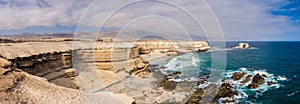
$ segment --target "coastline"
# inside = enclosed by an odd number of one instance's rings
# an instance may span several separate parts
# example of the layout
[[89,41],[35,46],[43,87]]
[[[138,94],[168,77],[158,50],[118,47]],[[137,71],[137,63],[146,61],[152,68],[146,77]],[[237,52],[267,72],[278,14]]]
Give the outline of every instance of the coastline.
[[[4,44],[0,47],[1,61],[1,71],[4,71],[2,76],[4,80],[9,77],[4,73],[15,73],[19,71],[28,75],[25,79],[32,80],[39,78],[43,80],[33,82],[23,83],[16,79],[18,85],[26,89],[27,87],[34,88],[41,83],[44,83],[46,88],[50,84],[54,89],[57,87],[67,89],[82,94],[76,102],[86,102],[81,99],[85,98],[89,102],[99,102],[97,96],[109,99],[111,97],[115,101],[119,102],[143,104],[164,103],[199,103],[202,98],[206,98],[212,95],[217,95],[211,101],[224,103],[237,102],[236,98],[241,97],[229,80],[225,80],[221,83],[211,84],[207,79],[209,76],[198,78],[198,77],[193,80],[177,81],[172,79],[182,75],[181,71],[173,71],[170,73],[163,73],[165,65],[175,58],[182,55],[193,54],[200,52],[207,51],[210,47],[207,43],[202,41],[194,42],[179,42],[175,45],[181,45],[180,49],[175,48],[171,43],[158,41],[152,42],[147,41],[147,43],[140,42],[135,45],[121,43],[105,42],[98,42],[96,48],[91,47],[94,42],[82,42],[82,45],[89,45],[85,48],[81,47],[71,50],[72,46],[70,42],[51,42],[46,44],[54,45],[51,48],[39,46],[47,43],[18,43],[6,45]],[[16,91],[21,91],[23,95],[29,93],[30,91],[14,88],[14,84],[9,84],[5,86]],[[229,77],[236,77],[240,78],[253,73],[242,74],[239,71],[238,73],[229,75]],[[54,96],[65,96],[60,99],[67,99],[72,95],[55,93]],[[21,46],[25,48],[16,53],[8,53]],[[40,93],[27,96],[34,96],[34,102],[38,97]],[[258,76],[259,80],[265,79],[264,75],[254,75]],[[252,84],[251,87],[257,87],[261,82]],[[11,96],[15,97],[15,94],[8,96],[2,93],[4,97],[10,101],[7,97]],[[95,62],[91,61],[92,55],[95,55]],[[53,98],[43,98],[44,101],[48,101]],[[94,81],[98,81],[94,84],[89,83],[89,81]],[[64,102],[68,103],[72,100],[65,100]],[[33,83],[33,86],[29,86],[28,83]],[[252,78],[246,81],[252,82]],[[95,66],[96,69],[88,68]],[[36,49],[34,52],[29,49]],[[78,70],[79,67],[85,70]],[[193,64],[191,61],[187,64]],[[5,81],[8,83],[14,82]],[[107,94],[111,96],[104,96]],[[75,71],[77,68],[77,73]]]
[[[132,68],[137,71],[144,70],[149,60],[151,64],[157,63],[164,65],[159,59],[165,59],[169,60],[176,56],[177,49],[172,46],[173,44],[162,42],[151,42],[145,44],[141,43],[136,46],[129,46],[129,50],[125,51],[128,47],[123,45],[113,50],[109,50],[111,47],[111,42],[99,42],[96,48],[91,47],[94,42],[85,42],[87,41],[79,42],[83,45],[89,47],[78,47],[72,50],[72,42],[67,42],[61,41],[59,42],[35,42],[13,43],[2,43],[0,52],[1,58],[1,71],[3,79],[8,79],[12,75],[16,75],[18,72],[26,74],[26,76],[20,76],[20,79],[26,79],[28,82],[19,81],[19,79],[13,80],[4,80],[2,81],[9,84],[4,84],[5,91],[1,91],[0,94],[2,97],[1,101],[10,102],[24,102],[33,103],[38,102],[37,99],[41,99],[45,102],[50,101],[54,98],[37,98],[43,93],[34,93],[30,90],[23,90],[26,89],[34,89],[38,90],[52,86],[54,90],[56,87],[65,89],[65,92],[72,91],[78,95],[78,100],[72,100],[68,99],[71,95],[55,92],[53,96],[61,96],[56,100],[63,99],[60,103],[80,102],[85,103],[84,99],[88,101],[97,101],[96,96],[105,98],[103,94],[106,92],[112,93],[110,97],[123,100],[123,102],[133,102],[133,99],[142,99],[134,101],[145,101],[142,103],[169,102],[170,99],[174,99],[172,92],[164,90],[164,89],[156,86],[166,77],[159,71],[149,74],[157,77],[151,77],[139,78],[134,75],[126,77],[126,70],[111,69],[109,63],[115,63],[120,64],[129,62],[132,67],[125,67],[129,70]],[[92,49],[95,49],[96,55],[102,56],[106,56],[110,54],[118,54],[116,58],[106,57],[101,57],[100,59],[96,59],[96,63],[101,70],[98,69],[91,72],[102,73],[103,74],[112,73],[104,76],[98,75],[103,82],[103,77],[108,78],[106,85],[110,86],[108,87],[101,88],[94,87],[101,90],[100,92],[95,92],[92,94],[85,92],[78,83],[77,75],[74,70],[74,65],[82,65],[76,61],[72,61],[75,55],[80,54],[84,56],[74,58],[89,62],[89,59],[84,57],[91,55]],[[198,49],[208,44],[202,41],[196,42],[194,43],[198,46],[190,47],[191,42],[183,43],[177,43],[177,45],[182,44],[184,49],[198,51]],[[144,62],[139,55],[138,47],[142,48],[143,52],[147,52],[157,50],[158,53],[152,54],[146,57]],[[176,99],[170,102],[176,102],[180,101],[186,97],[184,92],[180,92],[180,94],[176,94]],[[127,55],[126,52],[130,52],[129,60],[121,55]],[[25,97],[17,99],[17,95],[16,92],[22,92],[19,94]],[[92,87],[89,84],[81,83],[81,85],[85,85],[87,89]],[[4,92],[9,89],[13,89],[13,92],[8,93]],[[72,87],[67,84],[77,83],[77,85]],[[23,89],[15,88],[15,83]],[[40,87],[42,88],[36,88],[42,83],[46,85]],[[145,72],[147,77],[147,70],[137,74],[142,74]],[[51,47],[46,47],[40,46],[46,44]],[[163,97],[156,96],[163,93]],[[13,52],[16,48],[19,52]],[[43,80],[34,81],[37,78]],[[81,74],[88,74],[83,71]],[[116,95],[121,94],[123,97]],[[87,79],[90,77],[82,77]],[[132,100],[124,100],[129,98]],[[33,99],[30,101],[25,99]],[[82,68],[88,68],[88,66]],[[10,73],[7,76],[6,73]],[[125,78],[122,81],[121,78]],[[144,96],[145,94],[150,96]]]

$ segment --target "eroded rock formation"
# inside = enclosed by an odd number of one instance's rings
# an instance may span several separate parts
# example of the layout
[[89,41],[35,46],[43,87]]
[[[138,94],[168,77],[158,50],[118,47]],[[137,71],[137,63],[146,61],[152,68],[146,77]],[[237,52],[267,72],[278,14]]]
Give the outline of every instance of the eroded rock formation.
[[257,74],[252,78],[252,80],[251,84],[248,85],[248,88],[252,88],[251,89],[259,87],[259,85],[263,84],[264,83],[264,79],[263,75]]
[[247,43],[239,43],[238,46],[234,47],[236,48],[241,49],[246,49],[250,48],[250,45]]
[[[158,44],[146,43],[146,45],[140,45],[144,43],[137,43],[133,45],[123,45],[125,44],[117,45],[112,43],[90,42],[83,42],[78,46],[72,46],[73,42],[36,42],[1,44],[0,49],[0,71],[1,76],[0,80],[6,83],[1,85],[0,98],[0,102],[10,103],[14,102],[19,103],[47,103],[51,102],[60,103],[86,103],[81,95],[75,82],[76,78],[75,71],[81,71],[81,69],[74,69],[74,65],[80,65],[83,63],[88,66],[83,66],[82,70],[90,65],[95,66],[98,71],[104,75],[99,78],[112,78],[112,82],[120,79],[113,79],[113,76],[116,76],[116,73],[124,73],[128,75],[133,75],[142,78],[146,77],[150,74],[148,62],[144,60],[140,55],[142,53],[146,53],[155,51],[164,52],[175,52],[171,54],[178,54],[178,52],[199,51],[204,51],[209,49],[207,42],[198,42],[182,43],[178,42],[177,45],[182,48],[175,48],[167,42],[163,42]],[[168,83],[166,89],[170,91],[176,89],[176,83],[172,82],[165,82]],[[133,102],[132,97],[125,95],[121,98],[127,98],[131,100],[123,101],[126,103]],[[98,96],[105,98],[105,94],[101,94]],[[113,97],[118,95],[112,94]],[[55,83],[55,84],[48,83],[50,82]],[[69,89],[74,88],[76,89]],[[56,101],[49,101],[54,100]]]
[[138,42],[137,44],[139,48],[140,46],[140,53],[143,54],[147,54],[151,52],[152,51],[167,52],[180,52],[195,51],[199,51],[201,52],[206,51],[211,48],[210,47],[207,42],[202,41],[186,42],[182,42],[174,41],[176,42],[168,41],[147,41],[143,42]]

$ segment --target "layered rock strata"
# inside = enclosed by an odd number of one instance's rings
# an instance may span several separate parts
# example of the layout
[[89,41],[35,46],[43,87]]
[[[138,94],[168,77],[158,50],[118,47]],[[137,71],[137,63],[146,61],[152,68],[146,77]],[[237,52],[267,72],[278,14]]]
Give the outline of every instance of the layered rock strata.
[[182,42],[174,41],[176,42],[166,41],[146,41],[142,42],[138,42],[137,44],[139,48],[140,46],[140,54],[147,54],[151,52],[151,51],[168,52],[178,52],[195,51],[206,51],[211,48],[210,47],[207,42],[202,41],[186,42]]
[[[0,101],[17,101],[31,103],[45,103],[45,102],[56,98],[40,98],[44,101],[37,101],[38,96],[42,96],[44,89],[46,95],[57,97],[64,96],[57,102],[66,103],[84,103],[82,96],[79,95],[79,90],[75,90],[80,87],[75,84],[76,76],[75,71],[81,71],[72,65],[81,65],[84,63],[87,67],[82,67],[83,70],[89,66],[94,66],[100,74],[100,80],[109,80],[106,85],[109,85],[120,79],[120,77],[125,78],[129,75],[133,75],[140,78],[144,78],[150,75],[149,66],[148,62],[147,62],[141,58],[140,54],[145,53],[145,50],[151,52],[155,51],[164,52],[177,52],[204,51],[210,48],[206,42],[190,42],[184,43],[177,42],[177,46],[167,42],[153,43],[139,43],[128,45],[125,43],[118,44],[105,42],[106,43],[98,42],[80,42],[83,44],[76,44],[79,46],[73,46],[73,42],[30,42],[26,43],[6,43],[0,45],[0,57],[1,75],[2,79],[10,79],[10,76],[5,76],[12,74],[15,78],[2,87],[0,88],[4,88],[0,95],[5,96],[10,95],[18,98],[11,99],[4,97]],[[35,94],[29,94],[36,88],[38,92]],[[59,91],[64,91],[68,93],[59,94]],[[133,99],[128,96],[123,95],[129,99]],[[46,83],[48,81],[56,84]],[[134,102],[131,100],[126,100],[129,102]],[[3,93],[8,91],[12,93]],[[78,100],[72,101],[73,98]],[[27,97],[23,97],[26,95],[30,95]],[[29,98],[31,95],[34,98]],[[74,89],[68,89],[70,88],[76,88]],[[176,48],[178,46],[181,48]],[[16,90],[9,90],[14,89]]]

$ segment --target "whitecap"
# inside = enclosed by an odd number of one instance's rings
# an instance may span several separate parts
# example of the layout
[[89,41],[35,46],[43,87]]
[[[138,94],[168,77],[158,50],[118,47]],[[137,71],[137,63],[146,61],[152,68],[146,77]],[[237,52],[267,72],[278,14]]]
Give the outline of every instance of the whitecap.
[[[218,104],[223,104],[224,101],[228,100],[232,100],[234,99],[227,97],[223,97],[225,98],[221,98],[218,100]],[[233,102],[229,103],[225,103],[228,104],[236,104]]]
[[285,76],[279,76],[278,75],[277,80],[283,81],[288,80]]
[[210,82],[206,82],[203,84],[198,85],[198,88],[202,88],[203,89],[210,85],[211,83]]
[[247,71],[247,68],[239,68],[243,71]]
[[267,76],[270,76],[269,73],[266,72],[266,70],[256,70],[252,73],[256,74],[265,75]]
[[251,47],[248,49],[260,49],[257,47]]
[[292,96],[295,95],[295,94],[300,92],[300,90],[296,91],[292,93],[286,95],[288,96]]

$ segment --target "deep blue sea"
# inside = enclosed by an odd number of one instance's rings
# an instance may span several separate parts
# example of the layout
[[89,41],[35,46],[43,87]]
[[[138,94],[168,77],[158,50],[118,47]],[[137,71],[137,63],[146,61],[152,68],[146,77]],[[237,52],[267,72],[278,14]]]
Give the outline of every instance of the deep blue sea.
[[[227,42],[226,45],[227,48],[221,49],[213,49],[208,52],[200,53],[186,54],[182,56],[179,56],[169,61],[169,63],[165,66],[168,66],[170,70],[178,70],[183,72],[183,78],[193,79],[194,77],[206,75],[210,73],[211,61],[211,52],[218,52],[218,50],[226,50],[227,57],[226,60],[226,71],[223,76],[228,79],[233,72],[239,72],[243,71],[250,74],[261,73],[267,74],[266,81],[272,81],[276,83],[270,87],[266,84],[262,85],[258,88],[253,90],[249,89],[245,86],[241,86],[239,85],[235,86],[238,90],[242,96],[242,97],[238,99],[241,104],[253,103],[258,104],[300,104],[300,42],[248,42],[252,48],[250,49],[233,49],[232,47],[236,46],[240,42]],[[231,83],[240,83],[234,81]]]

